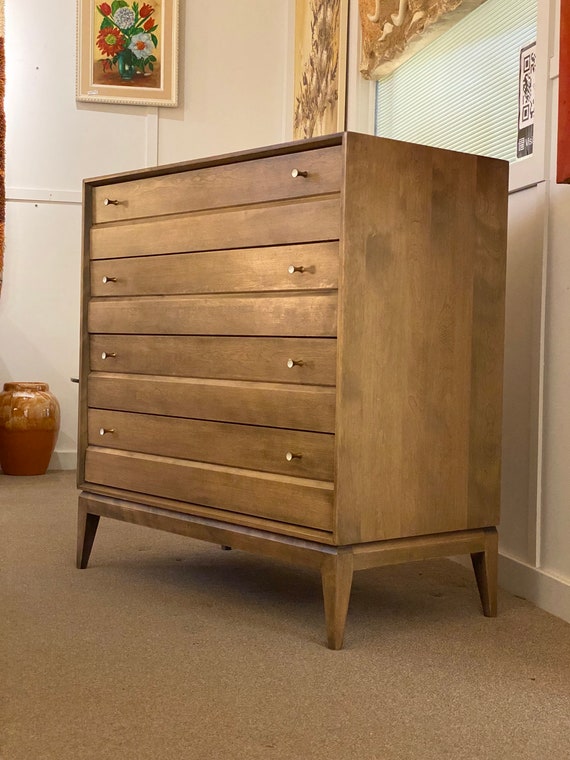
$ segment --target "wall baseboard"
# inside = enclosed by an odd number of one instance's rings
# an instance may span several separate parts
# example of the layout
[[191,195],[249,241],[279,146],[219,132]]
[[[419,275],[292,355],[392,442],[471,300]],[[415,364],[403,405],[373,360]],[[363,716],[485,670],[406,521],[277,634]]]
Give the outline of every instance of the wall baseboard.
[[523,562],[507,555],[499,554],[499,583],[500,587],[516,595],[524,598],[550,613],[570,623],[570,579],[554,575],[543,569],[530,566]]
[[48,469],[48,471],[71,470],[75,470],[77,467],[77,453],[75,450],[69,451],[56,451],[52,455]]

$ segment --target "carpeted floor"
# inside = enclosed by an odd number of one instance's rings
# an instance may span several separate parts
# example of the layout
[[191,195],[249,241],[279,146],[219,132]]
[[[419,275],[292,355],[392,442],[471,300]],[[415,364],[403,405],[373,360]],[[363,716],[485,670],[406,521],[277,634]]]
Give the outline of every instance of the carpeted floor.
[[319,576],[311,572],[157,531],[102,519],[88,570],[74,568],[76,495],[73,472],[34,477],[0,477],[0,622],[1,760],[392,760],[567,760],[570,756],[570,625],[520,599],[501,592],[499,618],[483,618],[472,574],[449,559],[356,573],[343,651],[326,650]]

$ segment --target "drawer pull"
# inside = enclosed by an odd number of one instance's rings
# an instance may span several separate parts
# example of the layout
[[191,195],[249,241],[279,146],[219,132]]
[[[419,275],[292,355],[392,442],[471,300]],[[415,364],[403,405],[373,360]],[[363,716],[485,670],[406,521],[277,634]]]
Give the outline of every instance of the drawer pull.
[[295,459],[302,459],[302,454],[298,453],[295,453],[288,451],[285,456],[286,460],[290,462]]
[[308,172],[307,171],[303,171],[296,168],[294,168],[291,173],[292,178],[302,177],[306,178],[308,176]]
[[105,285],[106,284],[110,282],[117,282],[117,278],[115,277],[104,276],[102,277],[102,281]]
[[102,436],[106,435],[107,434],[111,434],[115,433],[115,429],[113,428],[100,428],[99,431],[99,435]]
[[287,361],[287,367],[290,369],[296,366],[303,366],[304,362],[301,360],[294,360],[290,357]]
[[288,273],[293,274],[296,272],[303,273],[307,272],[313,274],[316,272],[316,266],[312,265],[308,267],[290,265],[288,268]]
[[117,200],[106,198],[104,200],[104,204],[105,206],[112,205],[119,205],[119,201]]
[[102,352],[101,357],[102,360],[105,360],[109,358],[116,358],[116,353],[112,352]]

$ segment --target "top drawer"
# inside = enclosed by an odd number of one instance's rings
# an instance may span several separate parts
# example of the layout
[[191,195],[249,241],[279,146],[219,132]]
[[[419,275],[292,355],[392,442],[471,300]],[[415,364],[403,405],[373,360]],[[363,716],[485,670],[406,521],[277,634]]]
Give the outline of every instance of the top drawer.
[[325,148],[198,169],[93,187],[92,212],[94,224],[161,215],[294,198],[340,191],[341,177],[341,145]]

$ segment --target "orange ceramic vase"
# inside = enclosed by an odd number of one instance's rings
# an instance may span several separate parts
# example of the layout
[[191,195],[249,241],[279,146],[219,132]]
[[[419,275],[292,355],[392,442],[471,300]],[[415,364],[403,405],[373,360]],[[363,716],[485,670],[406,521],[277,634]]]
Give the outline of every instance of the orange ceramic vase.
[[39,382],[11,382],[4,384],[4,389],[0,396],[0,465],[3,472],[8,475],[40,475],[46,472],[55,446],[60,424],[60,409],[58,401],[50,391],[48,384]]

